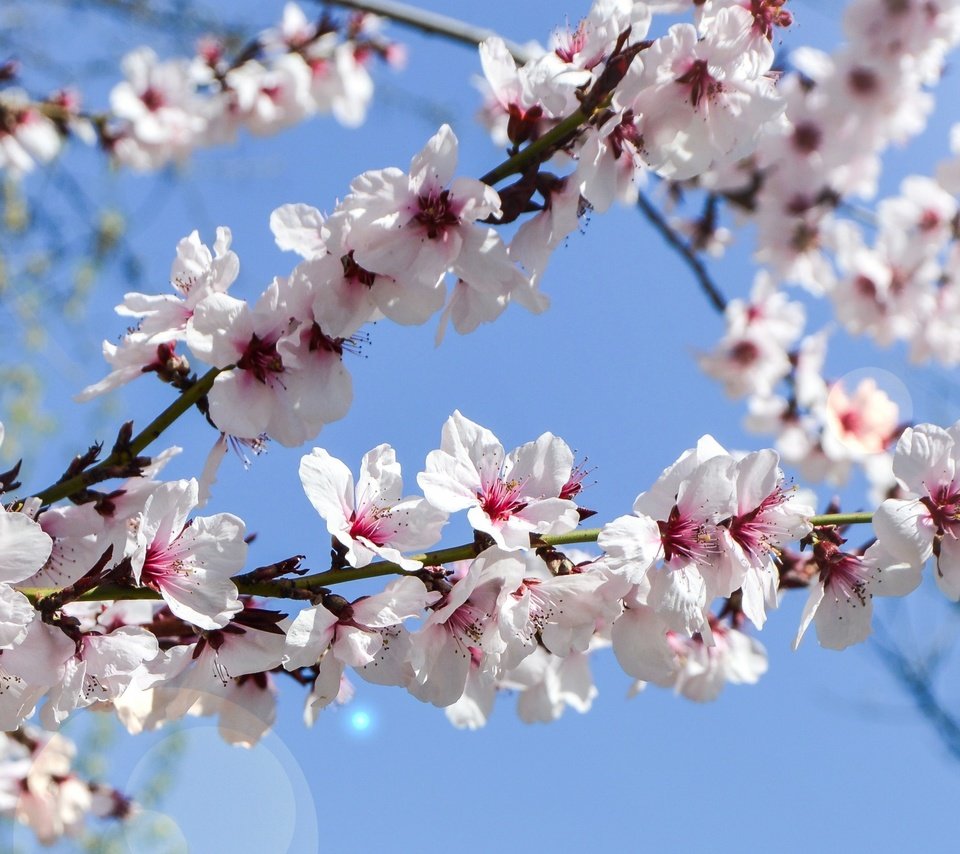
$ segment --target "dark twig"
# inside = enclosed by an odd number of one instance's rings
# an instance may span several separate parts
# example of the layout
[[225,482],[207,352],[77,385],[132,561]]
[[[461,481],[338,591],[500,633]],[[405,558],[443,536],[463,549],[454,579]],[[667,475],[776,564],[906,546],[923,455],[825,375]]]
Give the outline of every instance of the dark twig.
[[[475,46],[487,38],[500,36],[493,30],[477,26],[437,13],[431,12],[391,0],[324,0],[329,4],[382,16],[425,33],[441,36]],[[519,64],[523,64],[533,58],[531,52],[517,43],[504,39],[507,49]]]
[[638,207],[648,220],[672,248],[677,251],[692,271],[699,284],[713,307],[721,314],[726,310],[727,301],[713,281],[705,266],[691,246],[682,239],[678,233],[674,230],[656,207],[641,192],[638,196]]

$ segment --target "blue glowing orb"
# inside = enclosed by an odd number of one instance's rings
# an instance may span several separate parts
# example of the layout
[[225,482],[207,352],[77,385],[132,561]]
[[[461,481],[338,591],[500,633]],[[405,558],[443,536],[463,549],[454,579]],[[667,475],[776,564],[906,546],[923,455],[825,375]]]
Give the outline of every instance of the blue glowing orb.
[[367,711],[361,710],[355,710],[350,717],[350,725],[353,730],[358,733],[362,733],[367,731],[371,728],[373,721],[371,716]]

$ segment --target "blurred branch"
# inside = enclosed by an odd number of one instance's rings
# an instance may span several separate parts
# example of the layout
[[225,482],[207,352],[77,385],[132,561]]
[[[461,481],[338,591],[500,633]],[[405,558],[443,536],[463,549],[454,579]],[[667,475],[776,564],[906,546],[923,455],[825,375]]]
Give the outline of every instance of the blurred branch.
[[[493,30],[473,25],[448,16],[432,12],[392,0],[324,0],[327,4],[338,6],[381,16],[431,35],[438,35],[474,46],[491,37],[503,37]],[[533,58],[531,51],[515,42],[503,39],[507,49],[518,63],[522,65]]]
[[945,748],[955,760],[960,761],[960,719],[948,709],[938,696],[935,687],[936,677],[945,660],[946,648],[934,648],[921,655],[910,655],[879,623],[875,626],[873,646],[886,669],[912,701],[916,709],[936,734]]
[[690,268],[712,306],[721,314],[726,310],[727,303],[726,299],[712,279],[706,267],[697,255],[693,247],[680,236],[656,207],[640,192],[638,196],[638,207],[647,219],[661,235],[670,247],[676,251]]

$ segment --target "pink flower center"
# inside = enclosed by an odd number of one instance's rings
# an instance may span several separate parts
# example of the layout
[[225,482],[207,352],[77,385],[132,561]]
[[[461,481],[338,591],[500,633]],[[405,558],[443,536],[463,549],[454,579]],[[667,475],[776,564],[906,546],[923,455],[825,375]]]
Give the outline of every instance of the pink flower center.
[[484,626],[489,620],[489,615],[473,604],[468,601],[455,610],[446,621],[445,625],[448,631],[460,642],[471,641],[465,644],[468,648],[479,644],[483,638]]
[[153,543],[148,547],[141,574],[141,584],[156,589],[160,587],[167,578],[183,573],[183,564],[178,555],[170,550],[169,546],[165,547]]
[[771,535],[779,532],[776,526],[765,519],[765,512],[784,503],[787,497],[781,488],[777,487],[754,510],[729,519],[728,528],[732,539],[739,544],[748,555],[759,557],[771,550]]
[[141,99],[148,111],[155,112],[165,105],[166,101],[162,92],[154,87],[150,86],[141,94]]
[[236,364],[239,369],[249,371],[261,383],[268,384],[272,374],[282,373],[284,369],[282,359],[277,351],[276,342],[268,339],[262,339],[255,334],[251,338],[242,356]]
[[664,554],[664,561],[669,562],[675,557],[691,560],[698,564],[709,563],[712,557],[719,552],[719,544],[711,525],[681,515],[678,507],[674,505],[667,520],[658,522]]
[[676,83],[690,87],[690,103],[696,109],[704,98],[710,99],[723,90],[723,85],[710,74],[707,63],[704,59],[693,62],[687,71],[676,79]]
[[609,135],[607,140],[614,154],[615,159],[619,159],[628,147],[636,151],[642,145],[642,137],[635,122],[635,117],[631,109],[624,113],[622,120]]
[[460,218],[448,190],[438,191],[432,190],[427,193],[419,196],[417,202],[420,208],[413,218],[425,228],[428,238],[435,239],[444,235],[448,228],[459,224]]
[[383,506],[373,506],[366,507],[361,513],[354,512],[351,521],[350,536],[355,539],[361,537],[378,546],[383,546],[389,539],[392,532],[386,529],[385,521],[391,516],[391,508]]
[[525,508],[528,504],[521,496],[522,482],[514,480],[506,481],[498,478],[484,486],[483,491],[477,494],[482,509],[492,521],[505,521]]
[[847,554],[841,554],[838,558],[830,561],[821,568],[821,579],[826,590],[838,599],[842,596],[848,600],[857,599],[861,605],[866,605],[867,600],[873,597],[867,590],[866,585],[871,575],[871,569],[865,566],[859,556]]

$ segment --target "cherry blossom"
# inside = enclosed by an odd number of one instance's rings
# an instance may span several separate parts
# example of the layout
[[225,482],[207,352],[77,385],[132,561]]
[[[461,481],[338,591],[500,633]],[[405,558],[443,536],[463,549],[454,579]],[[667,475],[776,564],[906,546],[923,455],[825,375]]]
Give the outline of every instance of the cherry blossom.
[[228,579],[243,566],[246,557],[245,528],[243,521],[228,512],[206,517],[187,518],[198,502],[198,485],[196,480],[184,480],[161,485],[146,501],[136,532],[136,549],[131,557],[133,577],[138,584],[151,587],[161,594],[173,613],[203,629],[223,628],[242,607],[235,585]]
[[570,479],[573,466],[573,454],[562,440],[548,433],[506,455],[503,446],[490,431],[469,420],[457,411],[446,422],[442,431],[441,448],[428,454],[425,471],[418,476],[418,482],[428,502],[441,511],[452,512],[468,509],[468,520],[475,530],[488,534],[503,549],[517,549],[529,546],[529,533],[551,534],[573,530],[580,520],[575,502],[559,497],[563,488]]
[[888,499],[881,504],[874,516],[874,524],[880,544],[896,561],[921,567],[931,555],[935,558],[935,578],[940,589],[952,601],[960,600],[960,555],[956,546],[958,533],[956,505],[960,499],[960,474],[957,470],[957,441],[960,436],[960,422],[946,430],[929,423],[905,429],[896,446],[893,463],[893,472],[904,488],[917,497]]
[[402,480],[395,453],[389,445],[381,445],[364,455],[356,489],[351,472],[344,464],[319,447],[301,459],[300,476],[308,498],[326,522],[328,531],[344,548],[344,557],[351,566],[361,567],[367,565],[377,556],[396,563],[406,570],[420,569],[420,562],[402,557],[402,551],[420,551],[436,544],[448,516],[421,498],[402,497]]

